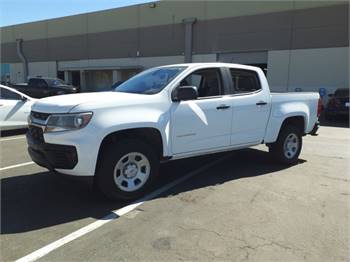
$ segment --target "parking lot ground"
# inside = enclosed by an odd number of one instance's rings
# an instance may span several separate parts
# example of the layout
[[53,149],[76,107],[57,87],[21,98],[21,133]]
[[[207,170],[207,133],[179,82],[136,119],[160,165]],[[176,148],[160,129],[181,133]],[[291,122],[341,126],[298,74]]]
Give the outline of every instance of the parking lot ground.
[[[42,257],[42,261],[172,261],[181,260],[194,261],[223,260],[232,261],[350,261],[350,130],[346,128],[322,127],[317,137],[305,136],[303,149],[298,165],[288,167],[275,164],[270,158],[265,146],[205,157],[172,162],[162,166],[161,178],[158,186],[164,185],[208,163],[223,159],[216,164],[153,199],[144,203],[126,215],[122,216]],[[34,165],[10,169],[2,171],[1,212],[1,249],[2,261],[18,259],[103,217],[111,211],[124,206],[129,203],[112,203],[96,195],[84,184],[50,175],[43,169]],[[25,140],[21,147],[9,147],[6,158],[19,153],[15,150],[25,150]]]
[[0,160],[0,167],[6,167],[27,162],[30,162],[31,160],[27,152],[25,144],[26,143],[24,134],[20,136],[8,137],[4,138],[0,138],[0,151],[1,155]]

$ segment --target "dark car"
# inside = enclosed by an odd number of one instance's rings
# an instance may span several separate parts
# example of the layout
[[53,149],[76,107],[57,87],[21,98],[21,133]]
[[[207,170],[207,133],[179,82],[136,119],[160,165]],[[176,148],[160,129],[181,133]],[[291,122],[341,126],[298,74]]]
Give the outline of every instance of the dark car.
[[341,89],[336,89],[335,93],[329,95],[329,99],[326,107],[325,114],[326,119],[331,120],[335,118],[336,117],[349,117],[349,88],[339,88]]
[[13,85],[13,89],[14,88],[24,93],[29,96],[36,98],[40,98],[57,95],[77,93],[78,89],[71,85],[66,84],[63,80],[56,78],[51,78],[37,77],[35,78],[30,78],[27,84],[23,84]]

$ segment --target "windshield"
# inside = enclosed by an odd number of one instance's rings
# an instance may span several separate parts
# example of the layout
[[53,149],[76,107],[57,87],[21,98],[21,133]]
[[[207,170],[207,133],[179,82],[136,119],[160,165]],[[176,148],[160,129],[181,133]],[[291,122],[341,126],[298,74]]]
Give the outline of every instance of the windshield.
[[141,94],[154,94],[159,92],[172,80],[181,72],[187,67],[165,67],[163,68],[153,68],[145,71],[131,78],[117,87],[116,86],[115,91],[120,92],[132,93]]
[[51,85],[54,86],[58,86],[66,84],[60,79],[54,79],[52,80],[51,81]]

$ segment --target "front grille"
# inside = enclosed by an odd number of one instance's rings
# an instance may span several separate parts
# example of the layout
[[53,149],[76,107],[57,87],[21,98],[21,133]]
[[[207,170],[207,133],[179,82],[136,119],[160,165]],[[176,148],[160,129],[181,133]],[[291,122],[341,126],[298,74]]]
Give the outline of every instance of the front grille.
[[77,164],[78,160],[76,149],[74,146],[59,146],[57,145],[53,148],[48,148],[45,152],[46,156],[49,160],[52,166],[56,168],[72,169]]
[[44,141],[43,132],[42,128],[35,126],[29,126],[28,131],[28,132],[34,141],[37,142],[43,143]]
[[39,112],[31,111],[31,117],[37,119],[44,121],[48,120],[46,119],[51,115],[48,113],[43,113]]

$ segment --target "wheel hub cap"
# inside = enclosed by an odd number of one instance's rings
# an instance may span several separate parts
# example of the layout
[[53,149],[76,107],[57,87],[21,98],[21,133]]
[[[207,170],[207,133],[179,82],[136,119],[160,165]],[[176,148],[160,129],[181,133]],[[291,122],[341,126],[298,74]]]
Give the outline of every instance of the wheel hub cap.
[[147,181],[150,174],[151,166],[149,161],[146,156],[141,153],[137,152],[131,152],[121,157],[117,163],[114,168],[114,181],[117,187],[121,190],[126,192],[130,192],[135,191],[141,188]]
[[297,153],[299,146],[299,139],[297,135],[293,133],[287,136],[285,141],[284,144],[284,154],[286,158],[290,159],[294,157]]
[[130,163],[128,164],[124,167],[123,174],[126,178],[132,178],[136,176],[138,171],[138,168],[136,164],[134,163]]

